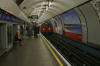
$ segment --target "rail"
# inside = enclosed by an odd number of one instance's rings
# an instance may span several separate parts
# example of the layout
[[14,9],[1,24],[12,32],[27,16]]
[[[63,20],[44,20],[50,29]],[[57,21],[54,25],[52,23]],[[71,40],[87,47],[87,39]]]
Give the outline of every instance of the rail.
[[51,35],[47,35],[45,36],[56,48],[68,61],[72,63],[73,66],[100,66],[100,50],[96,49],[86,45],[87,44],[81,43],[83,42],[76,41],[71,39],[55,33]]

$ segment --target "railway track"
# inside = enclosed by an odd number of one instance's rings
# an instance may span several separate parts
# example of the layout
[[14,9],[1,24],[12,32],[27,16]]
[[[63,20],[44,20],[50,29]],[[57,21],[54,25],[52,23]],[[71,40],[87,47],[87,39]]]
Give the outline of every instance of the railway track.
[[45,36],[56,48],[70,63],[72,63],[73,66],[100,66],[100,50],[98,50],[94,48],[88,46],[81,42],[68,38],[58,34],[53,33],[55,34],[53,34],[49,36],[47,35]]

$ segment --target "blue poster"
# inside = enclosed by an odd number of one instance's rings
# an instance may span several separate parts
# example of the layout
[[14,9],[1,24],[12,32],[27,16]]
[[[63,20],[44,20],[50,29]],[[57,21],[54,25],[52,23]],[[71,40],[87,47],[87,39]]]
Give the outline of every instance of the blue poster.
[[64,24],[80,24],[80,22],[79,17],[78,17],[76,12],[74,10],[70,10],[70,11],[64,13],[60,15],[61,17],[64,22]]
[[82,29],[81,24],[79,18],[77,14],[74,10],[70,10],[70,11],[64,13],[60,15],[62,20],[63,21],[65,25],[64,26],[66,30],[65,31],[65,35],[68,37],[79,40],[82,40]]

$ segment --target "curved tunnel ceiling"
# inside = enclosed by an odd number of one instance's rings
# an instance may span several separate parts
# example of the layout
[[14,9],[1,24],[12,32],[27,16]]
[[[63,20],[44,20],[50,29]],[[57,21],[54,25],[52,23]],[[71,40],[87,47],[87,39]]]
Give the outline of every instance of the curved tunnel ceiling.
[[[53,1],[50,7],[48,7],[48,9],[44,11],[43,8],[40,8],[45,5],[43,4],[47,1],[49,0],[23,0],[25,1],[20,5],[20,7],[27,16],[32,15],[36,14],[35,15],[37,14],[38,15],[40,10],[40,13],[43,9],[44,13],[43,11],[42,14],[38,20],[38,22],[40,22],[45,21],[45,20],[50,18],[56,15],[64,12],[65,11],[70,10],[70,9],[75,7],[87,1],[90,1],[88,0],[53,0]],[[25,7],[27,9],[22,9]],[[36,10],[36,9],[38,9],[37,13]],[[52,1],[50,0],[48,1]],[[44,7],[44,9],[45,9],[45,8]]]
[[26,16],[20,9],[17,5],[13,0],[0,0],[0,8],[8,12],[21,19],[27,22],[31,22],[30,21]]

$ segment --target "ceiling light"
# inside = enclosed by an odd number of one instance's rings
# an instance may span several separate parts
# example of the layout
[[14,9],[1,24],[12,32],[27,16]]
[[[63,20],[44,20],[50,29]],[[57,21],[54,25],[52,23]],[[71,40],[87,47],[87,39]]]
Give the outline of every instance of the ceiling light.
[[49,8],[52,4],[52,2],[49,2]]

